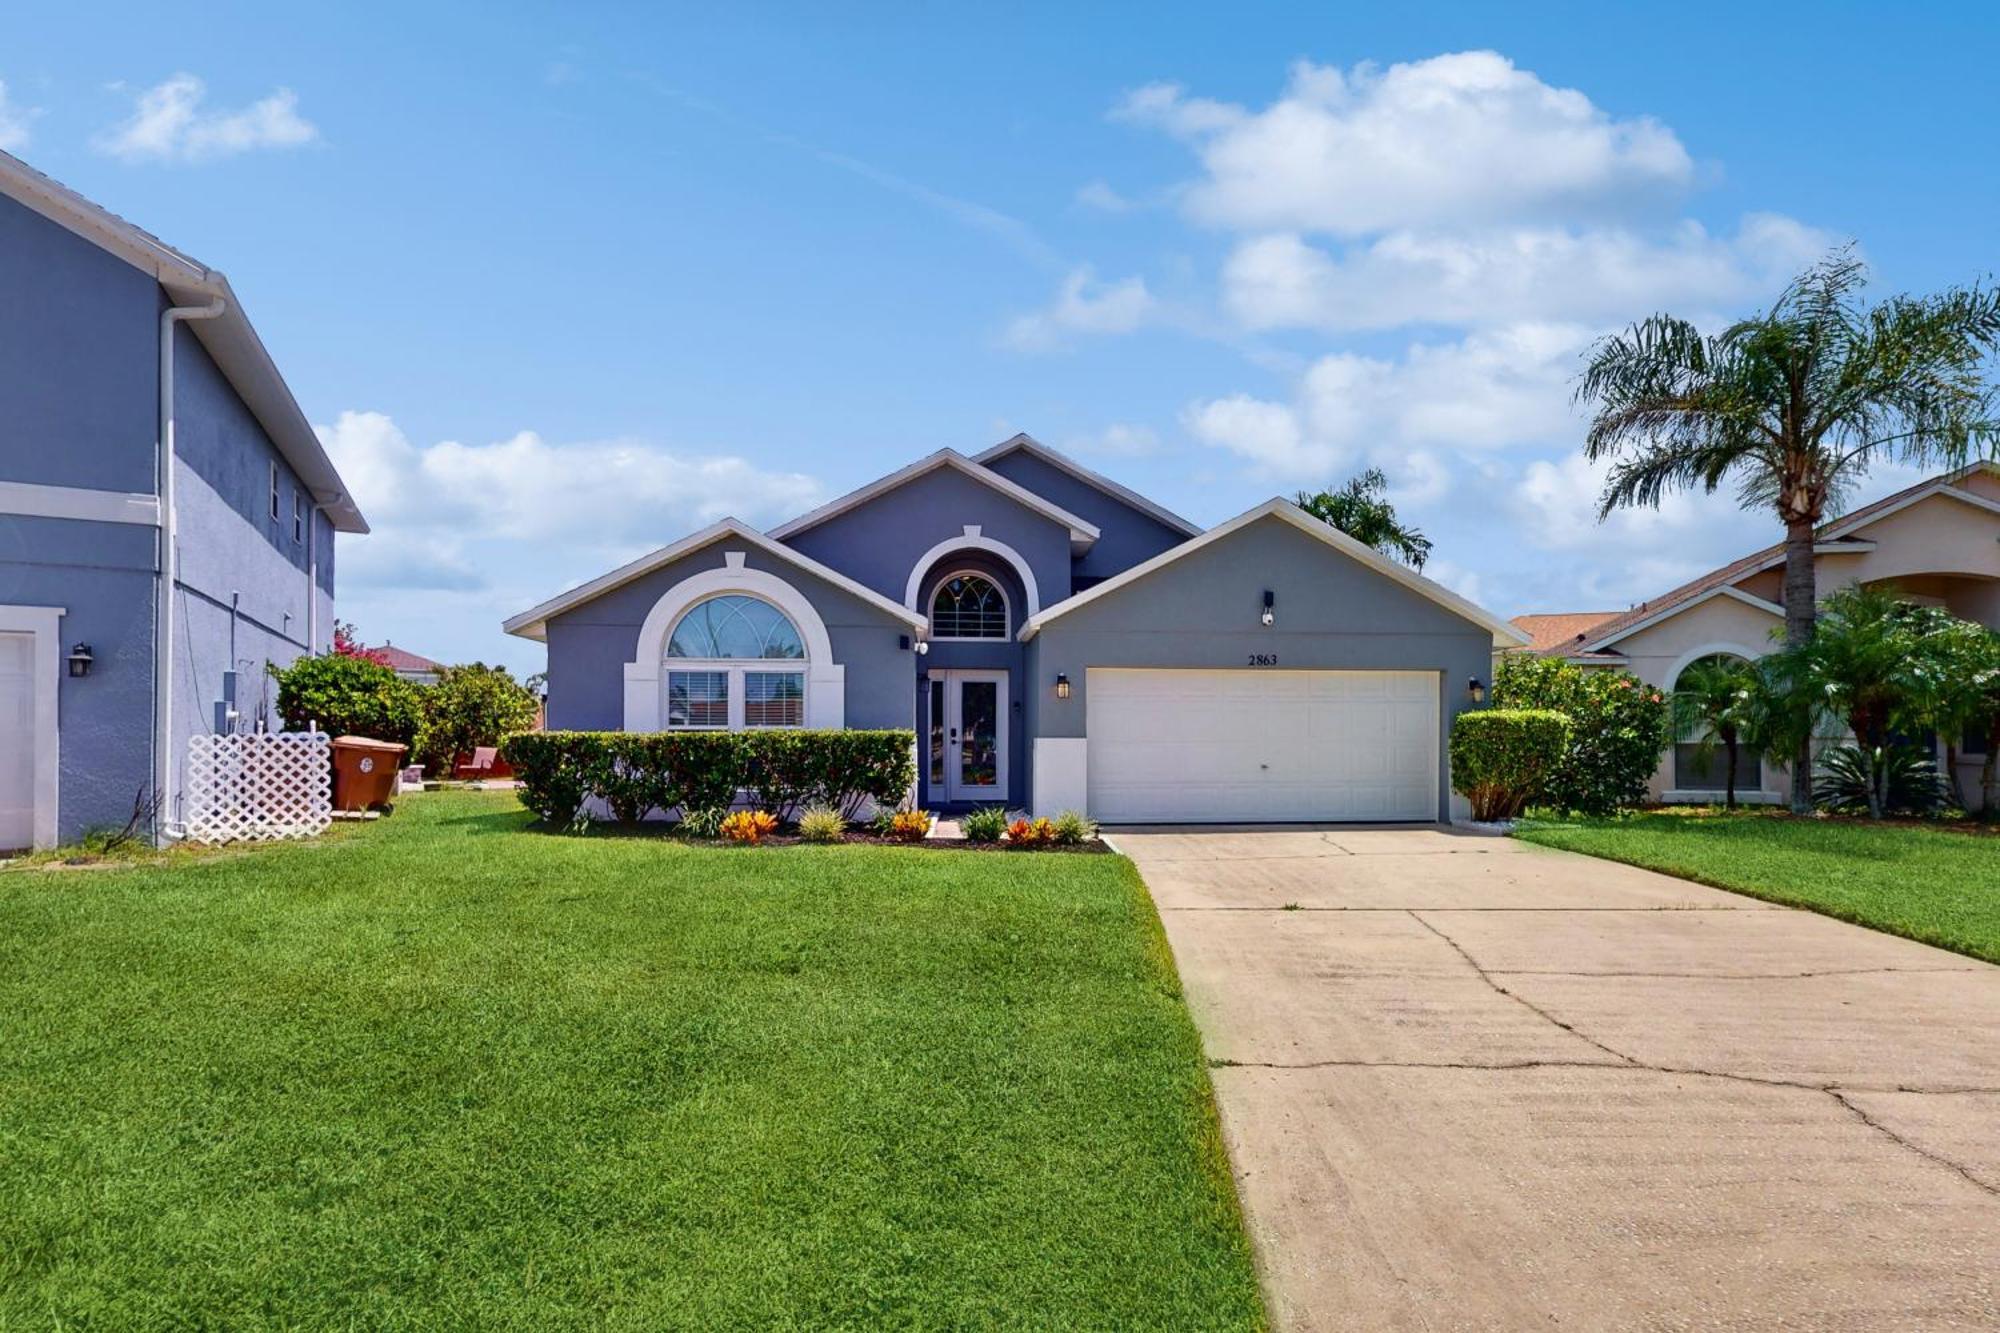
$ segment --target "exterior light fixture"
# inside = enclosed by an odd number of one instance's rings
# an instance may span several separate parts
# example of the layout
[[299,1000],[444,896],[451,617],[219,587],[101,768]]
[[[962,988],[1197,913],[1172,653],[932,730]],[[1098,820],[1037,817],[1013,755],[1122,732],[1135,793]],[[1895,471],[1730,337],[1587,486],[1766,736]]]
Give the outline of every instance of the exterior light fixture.
[[1467,688],[1469,698],[1474,705],[1481,705],[1485,702],[1486,694],[1486,686],[1479,678],[1473,677],[1468,680]]
[[1261,623],[1265,626],[1271,626],[1274,622],[1274,608],[1275,596],[1273,590],[1265,589],[1262,596],[1262,604]]
[[930,650],[930,643],[926,640],[919,640],[916,644],[914,650],[918,656],[922,656],[927,655]]
[[94,661],[94,656],[90,645],[79,643],[72,648],[67,658],[70,676],[79,678],[89,675]]
[[1057,698],[1066,700],[1070,697],[1071,689],[1069,678],[1065,673],[1058,673],[1055,682],[1055,693]]

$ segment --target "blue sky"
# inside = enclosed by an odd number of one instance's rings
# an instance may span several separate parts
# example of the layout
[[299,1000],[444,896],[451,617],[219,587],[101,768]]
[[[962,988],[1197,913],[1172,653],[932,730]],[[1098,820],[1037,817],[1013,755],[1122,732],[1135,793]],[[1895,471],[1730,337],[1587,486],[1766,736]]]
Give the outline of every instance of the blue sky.
[[1718,496],[1596,526],[1568,394],[1578,352],[1597,333],[1660,307],[1712,320],[1755,308],[1827,244],[1857,240],[1886,292],[1971,280],[1994,268],[2000,19],[1982,7],[1746,6],[1533,6],[1035,6],[950,14],[908,7],[268,6],[106,5],[0,16],[0,144],[228,274],[377,529],[341,547],[339,609],[364,632],[435,656],[540,666],[540,648],[500,634],[498,620],[726,512],[766,525],[946,444],[969,452],[1025,429],[1203,523],[1377,462],[1437,546],[1431,573],[1501,612],[1620,607],[1770,539],[1769,522]]

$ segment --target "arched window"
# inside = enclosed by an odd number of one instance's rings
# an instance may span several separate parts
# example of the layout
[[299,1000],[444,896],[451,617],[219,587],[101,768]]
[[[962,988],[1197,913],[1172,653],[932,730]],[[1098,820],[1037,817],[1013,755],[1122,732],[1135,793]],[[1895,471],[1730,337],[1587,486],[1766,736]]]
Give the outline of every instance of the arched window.
[[[1689,720],[1675,737],[1673,785],[1676,790],[1692,792],[1722,792],[1728,784],[1728,757],[1724,745],[1709,737],[1710,727],[1704,723]],[[1734,653],[1715,653],[1694,659],[1681,668],[1672,686],[1676,695],[1691,694],[1690,687],[1698,673],[1714,668],[1749,666],[1748,660]],[[1739,794],[1762,790],[1761,760],[1756,752],[1746,745],[1740,746],[1736,758],[1734,786]]]
[[805,672],[748,665],[763,662],[805,662],[806,654],[802,638],[792,621],[769,603],[743,594],[724,594],[705,599],[684,612],[670,633],[665,655],[667,659],[665,723],[669,729],[739,730],[748,728],[803,727],[805,717]]
[[978,573],[960,572],[945,579],[934,592],[930,612],[931,638],[936,639],[1006,639],[1009,634],[1009,612],[1005,594],[993,581]]

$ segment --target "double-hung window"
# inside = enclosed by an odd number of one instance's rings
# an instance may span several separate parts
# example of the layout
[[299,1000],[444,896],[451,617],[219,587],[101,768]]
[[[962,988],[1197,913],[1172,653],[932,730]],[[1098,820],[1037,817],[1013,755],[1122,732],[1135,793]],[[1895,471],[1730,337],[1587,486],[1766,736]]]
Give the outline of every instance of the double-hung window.
[[303,544],[306,535],[307,509],[303,491],[295,486],[292,493],[293,506],[292,533],[294,544]]
[[789,618],[765,601],[739,593],[706,598],[683,614],[669,638],[665,666],[665,725],[672,730],[736,730],[766,728],[797,728],[805,726],[806,655],[802,639]]

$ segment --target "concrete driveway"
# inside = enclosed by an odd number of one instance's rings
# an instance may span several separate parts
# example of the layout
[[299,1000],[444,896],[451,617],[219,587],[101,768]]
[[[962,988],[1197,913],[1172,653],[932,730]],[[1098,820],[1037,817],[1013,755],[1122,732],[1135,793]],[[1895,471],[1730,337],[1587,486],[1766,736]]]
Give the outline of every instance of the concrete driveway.
[[2000,1328],[2000,968],[1853,926],[1583,856],[1435,829],[1290,829],[1109,831],[1152,888],[1212,1063],[1223,1125],[1274,1314],[1288,1328]]

